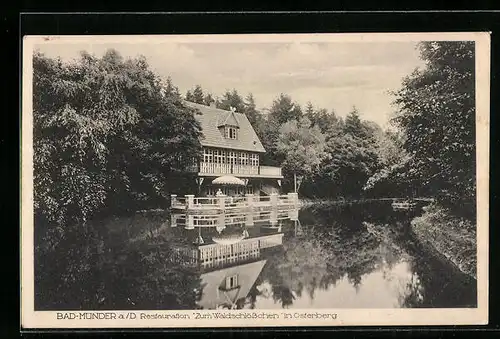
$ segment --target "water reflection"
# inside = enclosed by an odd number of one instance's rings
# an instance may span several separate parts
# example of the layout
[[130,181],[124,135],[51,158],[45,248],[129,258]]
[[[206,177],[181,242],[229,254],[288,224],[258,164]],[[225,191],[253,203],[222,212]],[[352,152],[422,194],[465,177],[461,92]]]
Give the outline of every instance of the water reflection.
[[207,309],[225,308],[230,309],[252,308],[259,309],[294,308],[390,308],[413,307],[476,307],[476,290],[475,281],[468,278],[428,252],[412,239],[408,226],[413,215],[395,212],[389,207],[334,209],[295,209],[267,211],[191,214],[171,214],[168,228],[170,245],[176,257],[181,259],[185,267],[198,272],[199,279],[197,307]]
[[185,214],[171,214],[171,227],[181,241],[174,246],[176,253],[184,258],[185,262],[196,266],[200,269],[201,287],[201,295],[198,305],[203,308],[208,309],[226,308],[231,309],[242,308],[251,290],[266,264],[267,260],[264,256],[265,250],[283,246],[283,221],[298,221],[298,209],[291,208],[287,210],[251,211],[225,213]]

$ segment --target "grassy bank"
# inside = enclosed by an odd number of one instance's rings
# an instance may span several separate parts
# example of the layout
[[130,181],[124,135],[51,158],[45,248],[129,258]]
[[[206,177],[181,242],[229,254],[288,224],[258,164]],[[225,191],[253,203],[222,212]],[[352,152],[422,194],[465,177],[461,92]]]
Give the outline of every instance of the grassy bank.
[[411,227],[413,232],[419,241],[433,248],[457,267],[461,271],[470,276],[476,279],[477,256],[476,252],[477,246],[476,229],[476,225],[466,219],[455,216],[445,209],[436,204],[432,204],[424,208],[424,213],[420,216],[413,219],[411,223]]

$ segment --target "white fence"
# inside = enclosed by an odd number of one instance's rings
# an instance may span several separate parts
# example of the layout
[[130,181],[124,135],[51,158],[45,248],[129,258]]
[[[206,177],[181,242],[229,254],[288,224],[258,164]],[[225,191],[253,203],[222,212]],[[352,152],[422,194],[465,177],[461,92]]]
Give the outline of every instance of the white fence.
[[183,197],[177,197],[177,195],[171,195],[171,208],[178,210],[221,210],[242,209],[246,208],[251,209],[255,207],[274,207],[278,208],[281,206],[298,206],[299,202],[297,193],[289,193],[285,195],[272,194],[268,196],[255,196],[252,194],[247,194],[243,197],[231,197],[227,196],[207,197],[196,197],[193,195],[186,195]]

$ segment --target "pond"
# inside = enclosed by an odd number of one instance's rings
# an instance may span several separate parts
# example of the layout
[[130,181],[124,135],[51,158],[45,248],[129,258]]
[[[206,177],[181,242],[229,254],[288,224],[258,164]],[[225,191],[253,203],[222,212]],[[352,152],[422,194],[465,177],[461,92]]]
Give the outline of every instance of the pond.
[[409,229],[409,224],[415,213],[403,211],[395,212],[388,206],[357,206],[337,209],[327,208],[305,209],[300,211],[296,225],[285,228],[283,246],[267,256],[267,261],[248,298],[246,307],[261,309],[286,308],[396,308],[423,307],[476,307],[476,282],[459,271],[414,240]]
[[[108,232],[104,243],[112,244],[90,263],[89,279],[82,273],[71,293],[73,301],[76,293],[86,293],[90,296],[80,300],[99,300],[92,304],[81,303],[73,307],[103,309],[208,309],[353,308],[476,307],[476,281],[463,274],[412,237],[409,222],[421,211],[394,211],[388,202],[339,207],[333,206],[283,210],[196,215],[153,213],[145,213],[126,218],[112,218],[104,223]],[[95,288],[85,283],[86,279],[96,282]],[[59,276],[47,271],[48,278]],[[37,309],[47,309],[42,302]],[[61,288],[58,292],[59,299],[63,292]]]

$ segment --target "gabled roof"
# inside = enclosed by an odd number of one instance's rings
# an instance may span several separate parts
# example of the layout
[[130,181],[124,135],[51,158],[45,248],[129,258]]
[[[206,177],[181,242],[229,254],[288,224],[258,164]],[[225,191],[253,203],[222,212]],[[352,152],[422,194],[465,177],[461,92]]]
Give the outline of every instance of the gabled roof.
[[[198,304],[205,309],[213,309],[222,304],[234,304],[239,298],[246,298],[251,289],[261,272],[267,260],[262,260],[253,262],[231,267],[210,272],[201,275],[202,295]],[[224,282],[226,277],[232,276],[237,274],[238,276],[239,289],[228,291],[221,290],[220,287]]]
[[[266,152],[257,135],[245,114],[241,113],[233,112],[220,109],[190,102],[184,101],[185,106],[197,109],[201,114],[195,115],[196,119],[200,122],[202,129],[203,137],[200,141],[203,146],[258,152]],[[237,123],[238,128],[238,137],[236,140],[232,139],[226,139],[219,129],[220,123],[225,124]]]
[[223,121],[222,119],[218,124],[218,127],[225,126],[232,126],[239,127],[239,124],[234,112],[228,112],[228,113]]

